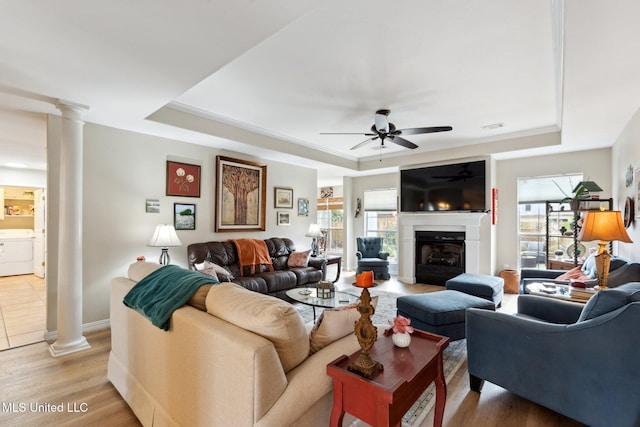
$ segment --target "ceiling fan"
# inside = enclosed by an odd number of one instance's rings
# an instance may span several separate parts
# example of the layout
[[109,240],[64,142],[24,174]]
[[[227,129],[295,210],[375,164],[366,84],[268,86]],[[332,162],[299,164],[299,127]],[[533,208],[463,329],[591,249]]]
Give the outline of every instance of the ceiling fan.
[[451,175],[433,176],[434,179],[446,179],[450,182],[461,180],[465,182],[469,179],[475,178],[476,177],[470,169],[470,163],[466,163],[462,165],[461,170],[455,175]]
[[422,134],[449,131],[453,130],[451,126],[426,127],[402,129],[396,129],[395,125],[387,120],[391,110],[385,109],[376,110],[374,123],[371,127],[371,132],[361,133],[320,133],[323,135],[364,135],[370,138],[350,148],[350,150],[358,149],[368,143],[380,139],[381,144],[380,147],[384,149],[384,141],[388,140],[401,146],[411,149],[419,147],[401,136],[407,135]]

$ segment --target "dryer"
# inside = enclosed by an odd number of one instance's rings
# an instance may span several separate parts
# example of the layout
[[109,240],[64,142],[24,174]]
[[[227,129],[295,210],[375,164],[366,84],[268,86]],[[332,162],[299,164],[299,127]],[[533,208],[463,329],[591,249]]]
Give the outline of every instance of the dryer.
[[5,276],[27,274],[34,274],[34,252],[33,248],[34,236],[34,231],[30,229],[0,229],[0,276]]

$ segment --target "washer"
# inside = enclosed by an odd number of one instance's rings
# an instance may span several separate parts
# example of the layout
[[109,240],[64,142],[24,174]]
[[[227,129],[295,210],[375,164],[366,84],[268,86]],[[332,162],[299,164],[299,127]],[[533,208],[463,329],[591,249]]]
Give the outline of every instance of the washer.
[[6,276],[26,274],[34,274],[34,269],[33,245],[34,239],[34,231],[30,229],[0,229],[0,276]]

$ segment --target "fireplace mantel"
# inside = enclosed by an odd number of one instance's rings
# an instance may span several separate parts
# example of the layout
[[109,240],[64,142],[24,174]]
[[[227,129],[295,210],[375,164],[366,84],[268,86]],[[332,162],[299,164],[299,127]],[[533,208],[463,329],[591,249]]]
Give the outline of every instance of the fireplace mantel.
[[[466,253],[465,272],[476,274],[489,274],[489,263],[482,261],[490,257],[483,257],[483,253],[487,254],[491,251],[490,238],[490,226],[487,213],[481,212],[430,212],[426,213],[402,213],[398,215],[399,251],[398,280],[407,283],[415,283],[415,231],[465,231],[465,249]],[[485,240],[484,245],[480,239]]]

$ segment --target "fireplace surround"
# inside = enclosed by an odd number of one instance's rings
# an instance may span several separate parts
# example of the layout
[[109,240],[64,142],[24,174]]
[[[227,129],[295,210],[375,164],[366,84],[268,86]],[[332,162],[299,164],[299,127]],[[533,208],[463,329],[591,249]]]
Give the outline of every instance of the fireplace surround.
[[406,283],[416,283],[416,232],[423,231],[452,232],[459,232],[464,233],[464,273],[491,275],[492,256],[492,242],[490,215],[483,212],[430,212],[428,213],[399,213],[398,218],[399,244],[398,279]]

